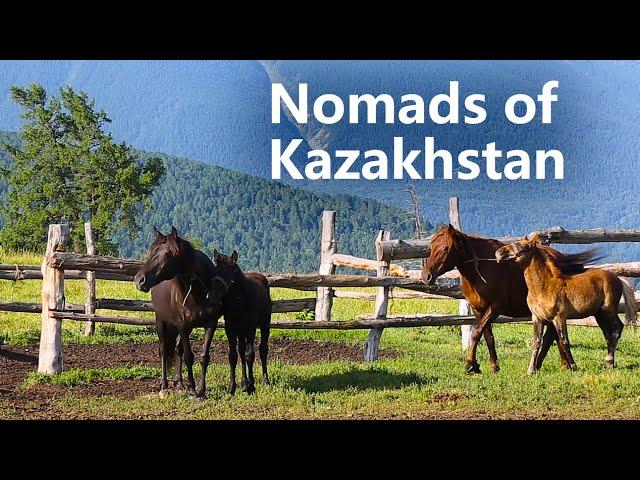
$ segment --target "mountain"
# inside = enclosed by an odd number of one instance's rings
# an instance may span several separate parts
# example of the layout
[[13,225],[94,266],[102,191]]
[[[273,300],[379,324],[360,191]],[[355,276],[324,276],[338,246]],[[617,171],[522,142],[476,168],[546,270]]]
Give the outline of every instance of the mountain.
[[[294,161],[299,165],[305,164],[307,150],[320,146],[327,149],[390,149],[393,136],[404,136],[407,148],[422,148],[424,136],[435,136],[436,146],[457,153],[467,148],[480,149],[493,140],[503,150],[519,148],[531,153],[538,149],[559,149],[565,156],[565,180],[492,180],[483,177],[472,181],[435,179],[412,181],[422,197],[422,212],[434,224],[447,221],[447,198],[455,194],[461,198],[462,225],[466,230],[492,236],[521,234],[538,228],[560,225],[566,228],[638,228],[640,201],[636,194],[636,167],[640,162],[640,62],[630,61],[157,61],[17,61],[0,63],[0,129],[16,130],[19,126],[18,110],[9,97],[9,86],[37,81],[52,89],[64,83],[86,91],[114,118],[110,128],[115,137],[147,151],[161,151],[266,178],[270,178],[271,138],[281,138],[285,146],[293,137],[304,140]],[[282,82],[294,93],[299,82],[308,82],[310,100],[324,93],[334,93],[346,100],[347,94],[388,93],[398,100],[402,94],[415,93],[427,98],[446,91],[451,80],[458,80],[462,95],[484,92],[489,119],[481,125],[419,125],[351,124],[344,120],[334,125],[321,125],[314,121],[299,125],[286,116],[281,124],[271,124],[270,82]],[[551,124],[513,125],[505,121],[502,106],[508,96],[523,92],[535,97],[548,79],[560,81]],[[283,182],[318,193],[351,194],[405,207],[404,181],[300,181],[283,178]],[[605,246],[610,261],[639,258],[640,247],[631,243]]]
[[[381,228],[389,229],[400,238],[412,235],[411,224],[402,210],[375,201],[347,195],[332,196],[305,191],[291,186],[230,170],[160,153],[139,152],[142,160],[154,155],[163,159],[167,172],[151,199],[153,210],[145,212],[140,216],[140,235],[132,240],[122,231],[114,237],[123,257],[143,258],[154,237],[153,225],[166,233],[173,224],[181,234],[186,234],[211,255],[214,248],[227,253],[235,249],[239,252],[241,267],[270,273],[285,272],[311,273],[317,270],[319,261],[321,212],[326,209],[337,211],[336,234],[340,252],[369,258],[374,258],[374,238]],[[17,134],[0,132],[0,140],[17,143]],[[0,166],[10,165],[10,159],[0,152]],[[6,190],[5,182],[0,180],[0,203]]]
[[[436,179],[412,181],[422,198],[423,212],[433,223],[445,222],[448,214],[448,196],[460,196],[463,229],[489,236],[518,235],[540,228],[560,225],[566,228],[638,228],[640,201],[637,195],[637,167],[640,163],[640,63],[627,61],[425,61],[361,62],[339,61],[263,61],[272,81],[284,83],[289,92],[297,92],[298,83],[308,83],[310,101],[325,93],[334,93],[346,102],[349,94],[391,94],[398,104],[401,94],[416,93],[427,99],[448,91],[451,79],[460,82],[460,99],[469,93],[486,94],[487,121],[479,125],[437,125],[428,120],[422,125],[349,123],[346,119],[333,125],[323,125],[313,119],[298,128],[312,145],[332,151],[336,149],[378,149],[391,152],[393,136],[404,136],[406,148],[423,149],[424,136],[434,136],[437,148],[448,150],[455,156],[464,149],[482,149],[487,143],[496,142],[498,150],[523,149],[531,155],[538,149],[559,149],[564,155],[565,180],[493,180],[482,176],[472,181]],[[525,93],[535,98],[548,80],[559,80],[558,100],[553,106],[551,124],[543,124],[538,119],[526,125],[513,125],[504,118],[503,106],[507,98],[516,93]],[[288,181],[317,192],[334,193],[344,191],[401,206],[405,199],[401,190],[406,181]],[[605,245],[609,260],[636,259],[640,256],[640,247],[635,244]],[[583,247],[562,247],[571,250]]]
[[61,85],[71,85],[74,89],[86,91],[113,119],[109,129],[116,138],[142,149],[193,158],[207,163],[235,169],[254,175],[270,177],[271,138],[279,138],[288,141],[299,136],[297,128],[287,120],[280,124],[271,124],[270,80],[262,65],[255,61],[0,61],[0,130],[17,131],[21,124],[19,109],[10,97],[10,86],[25,86],[31,83],[41,83],[50,93],[56,93]]

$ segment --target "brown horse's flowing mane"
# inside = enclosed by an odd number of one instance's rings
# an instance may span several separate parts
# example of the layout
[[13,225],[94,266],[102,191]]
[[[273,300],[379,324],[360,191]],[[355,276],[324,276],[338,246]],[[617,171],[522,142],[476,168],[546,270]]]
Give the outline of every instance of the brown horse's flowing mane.
[[564,275],[571,275],[581,273],[585,271],[585,266],[603,258],[600,247],[574,253],[564,253],[545,245],[539,245],[538,247],[558,268]]
[[[586,265],[594,262],[603,258],[600,247],[595,248],[575,253],[564,253],[546,245],[540,245],[537,247],[544,252],[563,274],[568,275],[572,275],[584,272]],[[472,240],[491,241],[504,245],[504,243],[497,240],[476,234],[472,234],[460,231],[456,232],[463,238]],[[447,230],[445,224],[435,233],[433,238],[445,234]]]

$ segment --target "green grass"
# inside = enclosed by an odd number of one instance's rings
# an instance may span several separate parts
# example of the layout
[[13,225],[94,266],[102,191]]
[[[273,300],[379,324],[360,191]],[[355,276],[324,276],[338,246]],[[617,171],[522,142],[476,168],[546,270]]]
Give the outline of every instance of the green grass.
[[[576,372],[562,371],[556,347],[551,350],[541,372],[530,378],[525,374],[530,354],[531,327],[526,325],[496,325],[494,329],[502,371],[496,374],[489,373],[486,348],[481,344],[478,355],[484,374],[464,375],[459,329],[452,327],[433,327],[384,330],[380,348],[399,350],[400,358],[367,364],[344,361],[291,366],[272,359],[269,365],[272,383],[269,387],[257,386],[257,395],[249,396],[239,391],[234,397],[226,393],[228,373],[226,364],[213,364],[208,373],[208,400],[196,402],[183,394],[173,394],[161,400],[153,390],[132,400],[111,396],[77,396],[69,392],[50,402],[50,412],[82,418],[220,418],[225,419],[248,418],[475,418],[488,416],[494,418],[640,418],[640,333],[628,328],[623,333],[617,356],[618,368],[612,371],[604,369],[605,342],[599,328],[571,327],[570,332],[573,353],[580,369]],[[158,378],[158,365],[70,370],[52,378],[31,373],[21,388],[36,389],[43,383],[57,385],[62,391],[74,385],[89,385],[96,380]],[[156,342],[155,335],[137,327],[98,325],[98,334],[89,340],[81,336],[80,323],[64,322],[64,342]],[[39,316],[1,313],[0,331],[8,344],[38,341]],[[361,344],[367,331],[304,331],[274,330],[274,337],[300,338]],[[393,300],[391,314],[433,311],[452,313],[458,308],[455,301]],[[33,281],[16,283],[0,281],[0,298],[4,301],[39,301],[39,282]],[[372,311],[373,303],[335,298],[334,318],[347,319]],[[98,296],[119,298],[149,298],[129,285],[118,282],[98,282]],[[67,302],[80,304],[84,295],[84,282],[67,282]],[[274,298],[306,297],[311,293],[273,289]],[[14,406],[0,404],[0,419],[16,415]],[[37,263],[37,258],[22,255],[21,263]],[[14,262],[2,256],[0,263]]]

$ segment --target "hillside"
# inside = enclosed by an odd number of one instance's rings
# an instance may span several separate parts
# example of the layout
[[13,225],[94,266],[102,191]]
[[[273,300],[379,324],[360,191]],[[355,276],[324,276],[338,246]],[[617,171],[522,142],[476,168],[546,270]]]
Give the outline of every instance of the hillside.
[[[423,212],[433,223],[446,222],[448,211],[447,198],[452,195],[460,196],[463,228],[488,236],[521,234],[537,228],[559,225],[569,228],[638,228],[640,203],[637,193],[636,167],[640,162],[640,66],[638,62],[535,61],[483,62],[479,61],[387,62],[311,61],[262,62],[273,81],[282,82],[294,93],[299,82],[308,82],[310,100],[329,91],[344,99],[351,93],[389,93],[397,100],[404,93],[417,93],[426,98],[448,90],[449,80],[459,80],[461,89],[460,98],[467,94],[480,92],[486,94],[487,121],[480,125],[436,125],[429,122],[416,126],[340,122],[334,125],[323,125],[313,121],[298,127],[312,145],[331,150],[339,148],[391,150],[393,136],[401,134],[408,148],[422,148],[425,136],[435,136],[437,147],[447,149],[455,154],[467,148],[478,149],[493,141],[505,149],[520,148],[531,153],[540,148],[556,148],[563,152],[565,159],[565,180],[545,180],[493,181],[482,177],[472,181],[436,179],[414,181],[415,186],[423,198]],[[559,101],[553,106],[553,124],[513,125],[507,122],[501,109],[507,97],[515,93],[523,92],[535,97],[544,82],[551,79],[560,81]],[[289,181],[317,192],[334,193],[344,191],[398,205],[403,205],[402,181]],[[640,258],[640,247],[631,244],[605,245],[610,260]]]
[[[0,129],[16,130],[20,124],[17,109],[8,96],[8,87],[37,81],[52,89],[66,83],[87,91],[115,119],[110,127],[115,137],[147,151],[160,151],[263,177],[270,177],[271,138],[281,138],[284,144],[297,137],[306,139],[295,162],[303,163],[310,144],[331,150],[380,148],[389,150],[394,135],[403,135],[408,148],[419,148],[425,135],[435,136],[438,146],[456,153],[467,147],[477,149],[492,141],[506,148],[521,148],[531,152],[538,148],[557,148],[565,154],[565,180],[492,181],[485,178],[471,181],[451,180],[423,180],[414,182],[422,198],[423,214],[435,224],[447,221],[447,198],[452,195],[460,196],[464,229],[490,236],[522,234],[536,228],[561,225],[567,228],[607,227],[636,228],[640,225],[636,165],[640,164],[640,63],[629,61],[266,61],[183,61],[98,61],[0,62]],[[427,98],[446,89],[450,80],[459,80],[462,94],[481,92],[487,95],[488,120],[480,126],[437,126],[430,123],[414,126],[374,124],[297,125],[286,119],[281,125],[271,125],[270,83],[278,80],[293,90],[299,82],[308,82],[310,99],[329,91],[343,97],[351,93],[388,93],[397,98],[406,93],[416,93]],[[505,98],[520,91],[535,96],[543,83],[551,78],[561,82],[551,125],[532,124],[519,126],[507,124],[500,110]],[[285,178],[283,182],[318,193],[357,195],[405,208],[406,197],[403,181],[295,181]],[[610,261],[640,258],[640,246],[624,244],[606,246]]]
[[[379,229],[387,228],[400,238],[411,234],[411,226],[401,210],[376,201],[345,195],[332,196],[312,193],[286,185],[218,167],[206,165],[183,158],[153,153],[164,160],[167,173],[151,200],[155,210],[142,214],[140,236],[132,240],[121,231],[115,238],[122,255],[128,257],[143,257],[153,238],[153,224],[167,233],[173,224],[179,231],[200,243],[206,252],[211,253],[216,248],[227,253],[237,248],[243,268],[272,272],[312,272],[317,270],[319,258],[319,229],[321,212],[325,209],[338,210],[337,233],[339,248],[343,252],[371,258],[374,254],[373,241]],[[16,142],[17,135],[3,133],[0,138]],[[1,165],[7,165],[9,161],[6,155],[0,155]],[[0,183],[0,195],[4,194],[7,185]],[[151,153],[141,153],[141,158],[147,158]]]
[[270,81],[265,69],[256,61],[0,61],[0,130],[16,132],[21,124],[20,111],[10,97],[9,90],[12,85],[25,86],[34,82],[41,83],[49,92],[56,92],[61,85],[70,85],[79,90],[83,90],[96,100],[96,105],[105,109],[113,120],[109,128],[115,137],[141,149],[182,156],[264,177],[270,176],[271,138],[282,138],[287,141],[298,136],[297,128],[287,121],[277,125],[271,124]]

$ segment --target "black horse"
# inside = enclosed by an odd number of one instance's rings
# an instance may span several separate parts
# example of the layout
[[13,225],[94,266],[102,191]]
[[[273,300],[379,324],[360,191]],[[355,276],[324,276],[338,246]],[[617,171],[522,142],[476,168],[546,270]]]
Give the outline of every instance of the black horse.
[[256,391],[253,370],[253,364],[255,359],[254,344],[257,327],[261,334],[259,349],[264,385],[270,384],[267,369],[268,343],[270,328],[272,305],[268,280],[264,275],[254,272],[244,273],[237,264],[238,253],[234,250],[231,256],[223,255],[214,249],[214,260],[216,264],[217,272],[211,281],[210,289],[216,302],[221,300],[225,323],[225,331],[227,335],[229,346],[230,379],[229,393],[234,394],[236,389],[236,383],[235,372],[239,350],[242,366],[242,379],[241,384],[243,391],[250,394]]
[[[136,288],[144,292],[151,290],[152,303],[155,313],[162,365],[162,380],[160,394],[163,396],[168,387],[167,372],[171,359],[175,357],[174,389],[184,389],[182,374],[182,358],[187,368],[187,390],[190,396],[205,397],[206,373],[210,359],[209,350],[218,321],[222,313],[221,301],[210,296],[209,287],[216,276],[216,268],[207,255],[193,247],[190,242],[180,237],[174,226],[169,235],[163,235],[155,226],[156,239],[149,249],[149,258],[136,274],[134,280]],[[196,392],[193,371],[194,358],[189,338],[192,330],[199,327],[206,329],[201,360],[201,379],[199,387]]]

